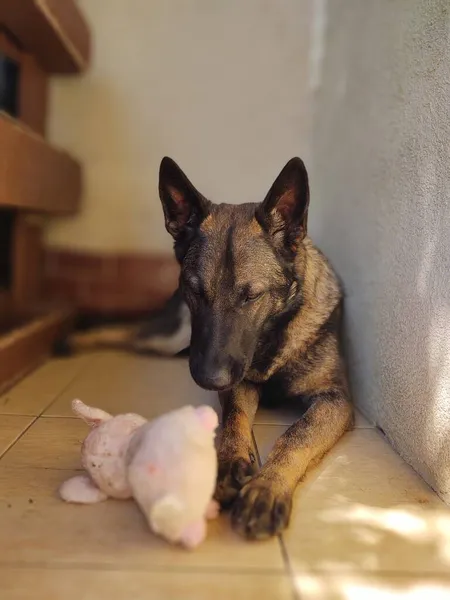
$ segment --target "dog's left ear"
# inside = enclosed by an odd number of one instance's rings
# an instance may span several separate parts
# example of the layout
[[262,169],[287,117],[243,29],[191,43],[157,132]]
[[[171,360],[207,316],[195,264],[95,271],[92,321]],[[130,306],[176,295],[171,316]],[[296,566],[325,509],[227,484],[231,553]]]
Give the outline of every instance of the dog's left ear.
[[256,217],[261,226],[272,236],[276,245],[281,246],[288,250],[295,252],[296,248],[307,232],[307,217],[309,202],[309,187],[307,171],[303,161],[298,157],[290,159],[273,184],[264,200],[259,206],[256,212]]
[[161,162],[159,174],[159,193],[164,213],[166,229],[176,241],[189,239],[189,235],[199,226],[209,213],[212,204],[199,193],[178,165],[171,158],[165,157]]

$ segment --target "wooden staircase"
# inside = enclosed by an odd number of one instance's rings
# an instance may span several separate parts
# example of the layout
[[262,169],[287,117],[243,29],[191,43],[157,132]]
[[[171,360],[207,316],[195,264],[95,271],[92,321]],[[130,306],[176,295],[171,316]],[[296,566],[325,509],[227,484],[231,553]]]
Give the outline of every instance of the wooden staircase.
[[58,305],[43,293],[43,253],[42,230],[45,219],[52,215],[72,215],[79,209],[82,191],[82,168],[78,161],[63,150],[48,143],[45,136],[49,76],[56,74],[75,74],[83,72],[89,63],[90,47],[89,30],[74,0],[0,0],[0,56],[17,75],[12,96],[14,102],[0,108],[0,392],[38,365],[48,355],[55,340],[71,323],[74,315],[71,307]]

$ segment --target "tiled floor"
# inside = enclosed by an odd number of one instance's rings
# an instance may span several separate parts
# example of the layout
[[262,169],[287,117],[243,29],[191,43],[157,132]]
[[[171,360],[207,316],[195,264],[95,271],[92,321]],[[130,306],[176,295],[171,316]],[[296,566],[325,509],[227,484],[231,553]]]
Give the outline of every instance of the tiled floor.
[[[62,503],[56,493],[59,484],[79,468],[80,443],[88,429],[70,414],[70,401],[76,397],[112,412],[135,411],[149,418],[184,403],[211,403],[217,407],[215,396],[198,389],[191,380],[185,360],[161,360],[110,353],[103,353],[50,362],[0,398],[0,591],[1,600],[54,600],[139,599],[197,600],[235,597],[241,599],[371,600],[380,599],[442,600],[450,598],[450,512],[366,421],[358,416],[356,430],[347,434],[319,466],[313,469],[298,489],[290,528],[281,538],[259,543],[247,543],[231,532],[226,515],[210,526],[208,540],[196,552],[190,553],[167,545],[150,534],[133,502],[108,501],[95,506],[75,506]],[[260,456],[263,461],[275,439],[296,416],[291,413],[260,411],[253,431]]]

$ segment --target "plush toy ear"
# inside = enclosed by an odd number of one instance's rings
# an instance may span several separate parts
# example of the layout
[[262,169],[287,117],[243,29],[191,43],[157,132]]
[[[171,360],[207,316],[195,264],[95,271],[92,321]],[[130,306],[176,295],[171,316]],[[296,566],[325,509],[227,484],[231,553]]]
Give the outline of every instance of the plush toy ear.
[[76,399],[72,401],[72,409],[75,415],[79,417],[85,421],[89,426],[93,428],[108,420],[113,416],[99,408],[90,407],[82,402],[81,400]]
[[166,538],[170,541],[177,541],[177,537],[180,532],[179,520],[182,515],[185,508],[183,504],[178,497],[172,494],[167,494],[155,501],[151,508],[148,518],[151,529],[157,534]]
[[307,233],[307,217],[309,202],[309,187],[307,171],[303,161],[299,158],[293,158],[285,166],[273,184],[264,200],[259,206],[256,212],[256,217],[263,229],[267,231],[272,238],[276,246],[295,253],[299,243]]
[[209,213],[211,205],[195,188],[180,168],[172,159],[165,157],[161,162],[159,174],[159,193],[164,213],[166,229],[176,241],[188,238],[199,226]]

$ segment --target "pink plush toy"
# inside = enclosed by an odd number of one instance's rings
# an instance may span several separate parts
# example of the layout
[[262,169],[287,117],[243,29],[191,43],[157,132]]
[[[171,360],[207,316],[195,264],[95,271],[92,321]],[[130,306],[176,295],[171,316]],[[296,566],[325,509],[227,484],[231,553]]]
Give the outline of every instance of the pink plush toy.
[[206,535],[206,519],[216,518],[219,505],[212,499],[217,475],[217,458],[214,443],[215,431],[218,425],[218,416],[210,406],[193,407],[189,406],[168,413],[150,422],[137,414],[122,414],[114,417],[100,409],[89,407],[79,400],[74,400],[72,406],[74,413],[85,421],[92,429],[82,444],[81,461],[88,474],[72,477],[60,487],[60,494],[64,501],[89,504],[103,501],[109,497],[120,499],[134,498],[142,510],[153,532],[173,543],[179,543],[188,548],[194,548],[202,542]]

